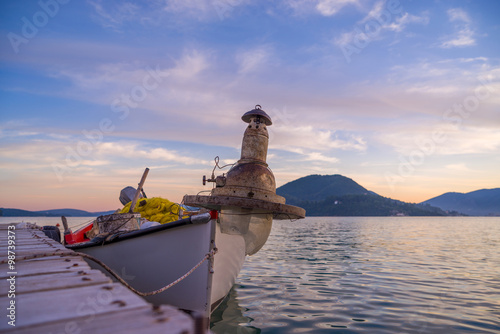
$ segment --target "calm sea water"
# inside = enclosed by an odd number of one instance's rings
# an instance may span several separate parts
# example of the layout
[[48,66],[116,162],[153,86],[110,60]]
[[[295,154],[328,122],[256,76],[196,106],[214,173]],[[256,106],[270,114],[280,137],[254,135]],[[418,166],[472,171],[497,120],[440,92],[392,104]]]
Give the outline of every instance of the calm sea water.
[[249,257],[229,297],[212,318],[212,331],[217,334],[228,333],[489,333],[500,333],[500,218],[454,217],[439,218],[401,217],[366,218],[352,217],[314,217],[295,222],[275,221],[267,244],[256,255]]
[[[456,217],[437,218],[401,217],[362,218],[358,217],[315,217],[293,222],[275,221],[268,243],[256,254],[248,258],[229,297],[212,316],[211,330],[216,334],[253,333],[500,333],[500,218]],[[19,222],[36,222],[40,225],[54,225],[61,222],[58,217],[0,217],[0,223]],[[68,223],[74,228],[91,220],[87,217],[70,218]]]

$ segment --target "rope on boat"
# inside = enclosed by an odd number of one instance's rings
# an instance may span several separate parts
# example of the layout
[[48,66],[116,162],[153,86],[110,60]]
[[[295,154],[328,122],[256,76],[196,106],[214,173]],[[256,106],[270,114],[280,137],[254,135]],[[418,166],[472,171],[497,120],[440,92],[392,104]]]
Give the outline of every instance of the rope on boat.
[[149,292],[141,292],[135,289],[119,276],[109,267],[104,263],[96,258],[90,255],[84,253],[78,252],[74,252],[75,255],[81,256],[89,259],[95,262],[100,265],[104,268],[114,277],[121,283],[129,289],[135,293],[141,296],[149,296],[158,294],[165,291],[180,282],[186,278],[191,274],[207,260],[214,257],[217,252],[217,248],[215,248],[205,255],[204,258],[186,273],[174,281],[167,285],[159,289]]
[[[135,293],[141,296],[149,296],[158,294],[165,291],[170,288],[177,284],[189,276],[207,260],[214,257],[217,252],[217,248],[215,248],[205,255],[203,259],[187,272],[183,275],[174,281],[167,285],[159,289],[149,292],[141,292],[137,290],[130,285],[110,268],[110,267],[98,259],[92,256],[85,253],[76,252],[69,250],[64,251],[62,250],[57,250],[51,253],[42,253],[29,255],[22,257],[16,257],[16,262],[22,260],[26,260],[44,257],[57,256],[80,256],[86,258],[95,262],[104,268],[114,277],[121,283],[129,289]],[[8,260],[1,260],[0,264],[8,263]],[[214,270],[211,268],[211,273]]]

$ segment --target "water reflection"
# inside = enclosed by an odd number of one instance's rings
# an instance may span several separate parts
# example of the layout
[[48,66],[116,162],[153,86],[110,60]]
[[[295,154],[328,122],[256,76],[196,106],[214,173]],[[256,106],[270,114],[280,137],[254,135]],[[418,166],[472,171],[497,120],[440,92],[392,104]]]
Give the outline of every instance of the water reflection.
[[222,314],[213,319],[214,324],[213,333],[287,333],[298,332],[329,333],[334,329],[339,333],[432,333],[453,332],[500,333],[500,218],[333,218],[309,218],[299,222],[275,222],[272,233],[265,247],[257,254],[248,258]]
[[[221,334],[257,334],[261,333],[261,330],[250,325],[253,319],[243,315],[244,308],[239,307],[236,288],[241,288],[243,287],[235,285],[230,291],[229,295],[226,298],[211,316],[211,329],[214,333]],[[246,324],[243,327],[242,324]]]

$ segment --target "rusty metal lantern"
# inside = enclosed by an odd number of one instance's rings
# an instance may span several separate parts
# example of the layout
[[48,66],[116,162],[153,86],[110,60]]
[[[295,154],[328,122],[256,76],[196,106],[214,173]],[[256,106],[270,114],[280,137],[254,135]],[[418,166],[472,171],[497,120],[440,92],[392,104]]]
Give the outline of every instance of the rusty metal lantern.
[[203,207],[221,211],[221,229],[223,233],[244,235],[247,244],[247,254],[251,255],[260,249],[264,244],[270,232],[273,219],[297,219],[305,217],[305,209],[285,204],[285,198],[276,194],[276,180],[266,161],[267,157],[269,135],[266,127],[272,125],[271,117],[258,105],[253,110],[246,112],[241,119],[248,124],[242,140],[241,157],[228,172],[225,176],[220,176],[206,180],[216,184],[209,196],[195,196],[185,195],[183,202],[188,205]]

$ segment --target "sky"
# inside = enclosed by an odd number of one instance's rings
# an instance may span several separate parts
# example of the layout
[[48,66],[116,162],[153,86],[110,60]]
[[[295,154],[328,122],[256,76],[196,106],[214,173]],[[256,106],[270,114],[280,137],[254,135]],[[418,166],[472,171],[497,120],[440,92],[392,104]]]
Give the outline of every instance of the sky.
[[253,1],[245,0],[151,0],[147,1],[55,0],[26,1],[4,0],[0,6],[0,207],[33,210],[76,208],[91,211],[119,209],[119,190],[128,185],[136,186],[146,166],[151,168],[144,187],[148,197],[160,196],[180,203],[183,196],[212,188],[201,184],[202,175],[210,176],[217,155],[223,164],[238,161],[245,126],[240,117],[258,104],[271,116],[268,162],[278,186],[311,174],[341,174],[382,196],[417,203],[449,191],[464,192],[500,186],[500,1],[314,0]]

